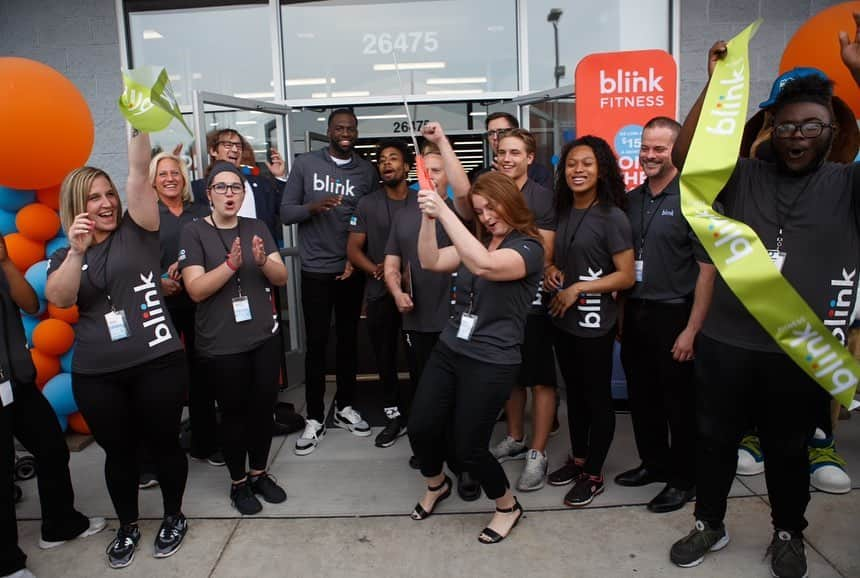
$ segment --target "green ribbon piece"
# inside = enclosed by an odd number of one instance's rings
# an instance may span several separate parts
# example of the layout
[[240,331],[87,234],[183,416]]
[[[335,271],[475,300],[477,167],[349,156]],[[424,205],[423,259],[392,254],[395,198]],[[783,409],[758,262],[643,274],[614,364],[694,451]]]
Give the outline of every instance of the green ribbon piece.
[[162,131],[176,118],[193,137],[193,134],[185,122],[176,99],[165,67],[145,66],[135,69],[123,70],[123,78],[124,90],[118,101],[120,111],[132,126],[140,131],[149,133]]
[[714,201],[731,176],[736,164],[746,117],[749,92],[749,42],[762,20],[757,20],[729,42],[727,56],[717,63],[709,83],[701,113],[680,180],[682,212],[726,283],[751,314],[789,357],[842,405],[850,410],[860,405],[853,399],[860,374],[860,365],[823,323],[776,267],[756,233],[744,223],[724,217],[713,209]]

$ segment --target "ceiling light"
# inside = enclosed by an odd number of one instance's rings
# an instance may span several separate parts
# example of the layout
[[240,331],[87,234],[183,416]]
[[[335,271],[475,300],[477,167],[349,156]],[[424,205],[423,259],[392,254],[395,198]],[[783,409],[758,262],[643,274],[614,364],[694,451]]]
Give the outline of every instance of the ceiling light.
[[160,34],[157,30],[149,29],[145,29],[142,34],[144,40],[161,39],[164,37]]
[[469,112],[470,116],[487,116],[487,112],[478,111],[476,112]]
[[370,96],[370,91],[333,91],[331,94],[332,97],[363,97]]
[[[397,64],[397,69],[402,70],[416,70],[439,69],[443,69],[447,66],[445,62],[402,62]],[[394,71],[396,66],[392,63],[390,64],[373,64],[373,71]]]
[[441,77],[439,78],[430,78],[425,81],[427,85],[454,84],[487,83],[487,77],[455,77],[445,78]]
[[170,74],[169,73],[168,78],[170,81],[177,81],[182,79],[181,75],[177,74]]
[[454,142],[454,146],[478,145],[483,145],[483,141],[479,140],[477,141],[459,141],[455,143]]
[[326,98],[329,96],[328,92],[312,92],[311,94],[311,98]]
[[192,79],[195,80],[199,80],[203,78],[203,74],[198,72],[194,72],[196,73],[192,73]]
[[249,125],[256,125],[258,121],[252,120],[245,120],[241,121],[237,121],[234,123],[238,126]]
[[430,95],[449,95],[472,94],[479,94],[485,92],[481,89],[455,89],[453,90],[427,90],[425,94]]
[[247,93],[234,93],[233,96],[239,98],[255,99],[268,98],[274,98],[274,92],[251,92]]
[[324,122],[326,121],[326,117],[317,117],[316,121],[317,120],[319,122]]
[[359,120],[368,120],[391,119],[396,119],[407,118],[407,114],[392,114],[370,115],[358,115],[357,118]]
[[326,85],[326,78],[303,78],[285,79],[285,86],[289,87],[292,86],[301,86],[322,85]]

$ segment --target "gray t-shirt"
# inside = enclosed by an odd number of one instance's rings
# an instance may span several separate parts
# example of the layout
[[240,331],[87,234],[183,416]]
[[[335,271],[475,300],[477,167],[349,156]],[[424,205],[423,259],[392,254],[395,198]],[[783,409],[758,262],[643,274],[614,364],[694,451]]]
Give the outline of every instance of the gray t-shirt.
[[36,371],[27,344],[19,309],[11,297],[11,290],[5,273],[0,268],[0,322],[2,322],[2,331],[0,331],[0,363],[5,373],[4,378],[12,380],[13,386],[25,384],[34,384],[36,377]]
[[[388,197],[384,189],[379,189],[365,196],[359,201],[355,214],[350,219],[349,231],[366,234],[366,244],[365,253],[372,262],[378,264],[384,261],[386,244],[393,224],[401,210],[408,206],[418,213],[417,200],[417,194],[413,191],[408,191],[406,199],[400,200],[395,200]],[[384,297],[388,292],[383,280],[378,280],[368,274],[366,288],[366,300],[371,301]]]
[[[418,257],[417,248],[422,215],[416,204],[411,204],[403,210],[399,212],[395,220],[385,248],[386,255],[395,255],[401,258],[401,277],[407,277],[414,306],[412,310],[402,315],[402,328],[406,331],[437,333],[442,331],[447,323],[450,313],[449,299],[451,283],[451,274],[429,271],[422,268]],[[451,245],[443,226],[436,220],[437,243],[440,248]],[[449,199],[445,201],[453,211],[453,202]]]
[[[360,198],[377,188],[378,176],[373,165],[355,154],[350,162],[340,165],[335,163],[325,149],[304,153],[295,159],[283,193],[281,208],[281,217],[284,224],[298,223],[298,241],[302,270],[315,273],[342,273],[346,264],[346,249],[349,223]],[[327,198],[333,195],[340,195],[342,202],[336,208],[313,216],[304,205]]]
[[652,196],[648,182],[630,191],[627,213],[632,231],[633,246],[635,258],[643,261],[643,280],[635,284],[628,294],[630,298],[658,301],[668,301],[692,297],[698,276],[698,260],[705,258],[703,250],[682,213],[679,185],[679,177],[675,177],[658,196]]
[[[75,348],[72,363],[73,372],[92,375],[108,373],[137,366],[183,348],[170,318],[161,292],[160,273],[160,245],[158,232],[145,230],[135,223],[130,214],[125,213],[119,226],[105,241],[89,247],[84,256],[77,302],[80,318],[75,327]],[[129,331],[129,337],[112,342],[105,317],[111,310],[107,297],[108,293],[115,309],[125,313]],[[67,257],[68,247],[57,250],[50,258],[48,264],[48,275],[52,275]]]
[[[857,165],[826,163],[811,175],[795,176],[780,173],[775,164],[742,158],[718,199],[723,204],[726,216],[744,222],[754,230],[768,250],[775,249],[779,220],[783,226],[783,250],[786,254],[782,274],[839,340],[845,344],[850,316],[857,298],[858,276],[857,272],[860,265],[860,170]],[[754,350],[775,352],[782,351],[748,312],[718,274],[715,284],[712,304],[702,332],[709,337],[734,346]]]
[[[553,192],[529,177],[521,190],[527,206],[533,214],[536,226],[540,229],[550,231],[557,231],[557,222]],[[549,302],[549,297],[543,290],[543,279],[541,279],[538,289],[530,307],[529,313],[543,315],[547,313],[547,306]]]
[[[240,217],[238,226],[230,229],[216,228],[202,218],[184,227],[180,234],[179,269],[194,265],[201,266],[207,272],[223,264],[235,237],[239,236],[241,241],[243,262],[240,268],[221,289],[197,305],[195,316],[196,350],[200,356],[209,357],[246,352],[257,347],[279,331],[278,315],[274,305],[273,289],[264,274],[255,263],[252,251],[252,241],[254,234],[262,238],[266,255],[277,251],[277,247],[265,223],[261,220]],[[239,296],[241,286],[241,296],[247,296],[251,314],[251,320],[236,322],[233,300]]]
[[[629,220],[623,211],[616,207],[605,207],[598,204],[588,209],[571,208],[567,214],[560,214],[553,262],[564,274],[564,289],[579,281],[589,281],[598,279],[614,272],[613,255],[632,248],[632,234]],[[554,318],[555,325],[567,332],[580,337],[596,337],[604,335],[613,328],[617,320],[617,304],[611,293],[581,295],[576,305],[570,307],[562,318]]]
[[[439,338],[453,350],[468,357],[493,364],[514,365],[521,363],[520,346],[523,342],[526,317],[543,273],[544,250],[540,241],[513,230],[496,249],[512,249],[521,255],[525,263],[526,273],[524,278],[512,281],[498,282],[474,276],[464,265],[460,265],[452,289],[455,312]],[[464,311],[478,316],[470,340],[459,339],[457,335]]]

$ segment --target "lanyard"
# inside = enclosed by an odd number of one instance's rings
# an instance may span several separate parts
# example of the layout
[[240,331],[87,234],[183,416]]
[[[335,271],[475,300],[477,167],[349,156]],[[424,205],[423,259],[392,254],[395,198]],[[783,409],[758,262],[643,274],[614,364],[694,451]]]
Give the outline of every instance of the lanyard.
[[777,187],[777,194],[774,199],[777,222],[776,250],[781,252],[784,238],[783,236],[785,223],[793,211],[799,199],[806,190],[814,175],[810,174],[800,190],[788,206],[784,213],[780,211],[779,194],[779,187]]
[[113,231],[109,236],[105,246],[104,259],[102,274],[103,286],[99,287],[95,282],[91,275],[91,268],[88,262],[89,249],[84,253],[84,264],[86,268],[86,272],[89,283],[98,291],[103,292],[112,311],[116,311],[116,310],[111,298],[110,291],[108,291],[108,273],[109,255],[113,239]]
[[643,255],[646,236],[655,216],[666,197],[666,192],[662,193],[658,202],[655,207],[649,219],[646,224],[644,218],[646,201],[646,197],[650,197],[650,192],[643,192],[640,216],[640,239],[639,254],[638,258],[641,260]]
[[569,212],[568,220],[566,221],[562,238],[565,244],[563,247],[565,249],[560,263],[563,267],[566,262],[570,248],[574,243],[579,230],[591,209],[599,202],[596,198],[585,210],[585,211],[575,227],[572,235],[569,240],[567,236],[570,223],[572,219],[573,213],[576,209],[573,205]]
[[[229,257],[230,249],[224,239],[221,232],[222,231],[217,225],[214,212],[210,215],[212,224],[216,231],[216,234],[218,238],[225,250],[225,254]],[[242,296],[241,280],[239,271],[237,270],[234,278],[235,278],[239,296]],[[237,236],[241,239],[241,218],[237,218]]]

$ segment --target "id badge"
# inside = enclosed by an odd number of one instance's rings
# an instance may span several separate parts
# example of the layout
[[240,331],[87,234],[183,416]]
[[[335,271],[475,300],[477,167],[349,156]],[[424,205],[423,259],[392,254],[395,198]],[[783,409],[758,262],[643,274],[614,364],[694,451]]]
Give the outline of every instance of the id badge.
[[0,384],[0,402],[4,408],[8,406],[14,401],[14,399],[11,382],[7,380]]
[[635,269],[635,282],[643,282],[644,266],[644,261],[640,259],[634,261]]
[[780,273],[782,269],[787,256],[785,252],[777,250],[768,250],[769,255],[776,267]]
[[115,342],[128,338],[130,335],[130,330],[124,310],[115,311],[115,310],[105,314],[105,320],[112,341]]
[[470,340],[475,328],[478,318],[475,314],[463,313],[461,319],[457,334],[457,338],[468,341]]
[[238,323],[246,322],[252,319],[248,296],[242,296],[240,297],[236,297],[232,299],[232,303],[235,321]]

